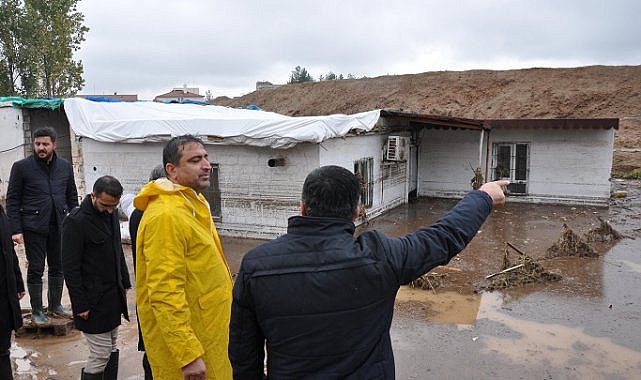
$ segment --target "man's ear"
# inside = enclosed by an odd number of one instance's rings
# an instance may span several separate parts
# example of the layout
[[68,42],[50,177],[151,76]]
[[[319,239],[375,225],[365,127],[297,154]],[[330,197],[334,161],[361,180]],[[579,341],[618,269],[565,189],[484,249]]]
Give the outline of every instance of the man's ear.
[[301,200],[299,204],[300,206],[300,215],[302,216],[306,216],[306,213],[303,201]]
[[173,163],[167,163],[165,166],[165,170],[168,178],[173,178],[175,173],[176,167]]

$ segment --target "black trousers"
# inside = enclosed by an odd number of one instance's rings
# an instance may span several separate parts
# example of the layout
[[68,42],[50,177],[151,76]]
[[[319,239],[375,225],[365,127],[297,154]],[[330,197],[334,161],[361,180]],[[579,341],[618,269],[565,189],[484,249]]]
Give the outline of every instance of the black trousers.
[[13,328],[13,323],[12,319],[13,315],[11,312],[11,308],[9,302],[6,298],[0,298],[0,307],[3,314],[0,318],[0,356],[9,355],[9,350],[11,346],[11,340]]
[[28,261],[27,274],[27,284],[43,284],[42,280],[46,258],[48,266],[48,277],[56,277],[63,278],[61,250],[61,236],[60,232],[56,226],[51,226],[49,233],[44,234],[30,231],[23,231],[26,256]]

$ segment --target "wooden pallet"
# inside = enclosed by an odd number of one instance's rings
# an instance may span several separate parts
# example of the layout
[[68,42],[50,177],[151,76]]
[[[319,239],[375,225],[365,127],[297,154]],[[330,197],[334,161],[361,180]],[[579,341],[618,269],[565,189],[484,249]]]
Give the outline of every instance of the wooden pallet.
[[18,333],[21,334],[32,334],[39,335],[46,334],[58,336],[64,336],[69,334],[74,328],[74,324],[72,319],[62,317],[55,315],[47,314],[49,321],[43,324],[36,324],[32,322],[30,310],[25,313],[23,309],[23,326]]

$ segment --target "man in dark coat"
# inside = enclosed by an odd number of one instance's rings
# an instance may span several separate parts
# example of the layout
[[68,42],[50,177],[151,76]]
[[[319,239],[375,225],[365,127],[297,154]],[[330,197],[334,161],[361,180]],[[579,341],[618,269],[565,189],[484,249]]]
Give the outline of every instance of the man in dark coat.
[[12,241],[7,218],[4,209],[0,205],[0,311],[0,353],[0,379],[13,379],[9,350],[11,345],[11,339],[12,331],[16,331],[21,327],[23,322],[19,300],[24,296],[25,292],[24,285],[17,257]]
[[79,207],[75,208],[64,220],[62,230],[62,249],[64,274],[72,304],[75,326],[84,333],[89,349],[89,354],[86,366],[82,371],[82,379],[116,379],[118,368],[118,352],[116,341],[122,315],[128,320],[126,290],[132,288],[122,248],[118,213],[117,208],[123,189],[118,180],[111,176],[102,176],[95,182],[92,193],[86,196]]
[[32,310],[32,321],[37,324],[45,323],[48,319],[44,313],[42,303],[43,275],[46,257],[48,265],[48,312],[71,318],[70,312],[61,305],[61,299],[64,281],[61,262],[60,245],[60,227],[65,216],[72,208],[78,205],[78,200],[72,165],[66,160],[56,155],[56,131],[50,127],[44,127],[36,130],[33,135],[34,141],[34,154],[13,164],[11,170],[7,193],[6,205],[13,241],[18,244],[24,244],[28,263],[27,270],[27,284]]
[[301,204],[301,215],[289,219],[287,234],[252,250],[244,256],[234,287],[230,331],[229,353],[235,379],[264,379],[264,347],[267,351],[267,379],[393,379],[396,375],[389,331],[397,292],[400,286],[414,280],[436,266],[445,264],[470,242],[495,205],[502,204],[505,200],[501,187],[508,185],[508,181],[491,182],[470,193],[436,223],[400,238],[390,238],[378,231],[368,231],[354,238],[355,226],[353,222],[358,216],[359,183],[355,175],[346,169],[336,166],[325,166],[311,172],[304,181]]

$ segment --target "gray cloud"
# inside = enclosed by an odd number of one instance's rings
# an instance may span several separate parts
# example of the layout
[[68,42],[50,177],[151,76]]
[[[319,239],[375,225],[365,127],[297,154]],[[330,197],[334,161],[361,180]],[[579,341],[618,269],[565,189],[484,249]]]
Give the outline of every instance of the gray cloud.
[[500,69],[540,66],[562,67],[601,64],[641,64],[641,24],[636,19],[641,12],[641,2],[631,0],[597,1],[555,1],[465,0],[449,2],[412,0],[393,2],[379,0],[329,1],[281,1],[185,0],[178,2],[99,0],[80,1],[79,10],[85,14],[85,23],[90,29],[77,57],[84,62],[86,86],[82,93],[136,93],[145,100],[184,83],[218,95],[236,96],[252,91],[256,82],[261,79],[283,84],[296,64],[304,67],[316,78],[329,72],[367,76],[412,73],[437,70]]

